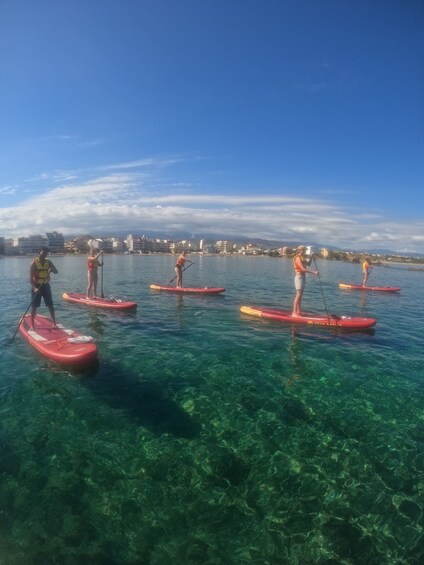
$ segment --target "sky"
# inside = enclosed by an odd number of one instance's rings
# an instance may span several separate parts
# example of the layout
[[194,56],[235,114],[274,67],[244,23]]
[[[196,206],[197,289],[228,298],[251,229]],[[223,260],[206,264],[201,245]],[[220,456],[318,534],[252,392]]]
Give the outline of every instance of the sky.
[[366,251],[383,250],[424,255],[424,2],[418,0],[34,0],[0,0],[0,236],[7,237],[41,234],[55,230],[68,235],[126,232],[134,234],[155,233],[164,238],[178,232],[194,238],[222,235],[222,239],[266,239]]

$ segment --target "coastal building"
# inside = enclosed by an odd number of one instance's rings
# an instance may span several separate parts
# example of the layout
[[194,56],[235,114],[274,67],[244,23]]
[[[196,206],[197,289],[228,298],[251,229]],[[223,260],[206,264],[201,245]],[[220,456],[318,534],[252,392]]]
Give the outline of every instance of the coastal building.
[[46,234],[48,242],[47,246],[49,247],[51,253],[64,253],[65,249],[65,242],[63,234],[54,231],[52,232],[47,232]]
[[66,241],[64,246],[67,253],[82,253],[84,254],[88,252],[89,248],[88,242],[91,238],[88,236],[79,236],[67,241]]
[[111,239],[112,247],[113,252],[122,253],[126,251],[126,247],[125,243],[121,240],[116,238],[109,238]]
[[170,252],[174,254],[179,253],[184,249],[182,247],[178,247],[178,245],[176,242],[172,241],[171,243],[170,241],[169,248]]
[[154,239],[154,247],[152,251],[154,252],[163,253],[169,253],[170,249],[170,242],[167,240],[156,239],[155,241]]
[[17,242],[12,238],[5,238],[4,241],[5,251],[5,255],[11,256],[12,255],[18,255]]
[[200,242],[196,240],[181,240],[176,242],[174,241],[170,242],[169,247],[170,252],[173,253],[178,254],[184,251],[191,253],[200,252]]
[[203,241],[202,248],[202,252],[205,254],[210,254],[217,253],[217,250],[214,244],[209,242],[207,243],[202,240]]
[[225,254],[232,253],[236,251],[237,251],[237,245],[235,242],[226,240],[219,240],[221,241],[217,241],[215,245],[216,249],[219,253]]
[[139,236],[135,236],[131,234],[130,233],[124,241],[128,251],[131,253],[136,253],[141,251],[141,241]]
[[264,247],[258,244],[254,243],[249,243],[245,245],[243,249],[243,253],[247,255],[259,255],[263,253],[264,251]]
[[0,247],[0,253],[11,255],[27,255],[38,254],[42,247],[48,247],[51,253],[65,253],[65,241],[63,235],[57,232],[50,232],[45,235],[39,234],[19,237],[15,240],[11,238],[0,238],[3,243]]
[[306,246],[306,252],[305,252],[307,256],[310,256],[314,254],[314,255],[318,255],[320,252],[318,248],[314,246]]
[[170,249],[174,242],[171,242],[167,240],[156,239],[150,238],[144,235],[140,236],[129,234],[124,241],[127,251],[131,253],[147,254],[164,252],[162,253],[175,252]]
[[30,254],[38,254],[42,247],[48,247],[48,240],[46,236],[40,235],[37,234],[25,237],[18,237],[17,243],[17,247],[18,253],[23,255]]
[[280,255],[283,255],[281,256],[286,257],[291,254],[292,251],[290,247],[286,246],[283,247],[279,249]]
[[93,240],[97,242],[98,242],[98,249],[107,253],[112,253],[113,251],[113,238],[107,238],[103,239],[99,239]]

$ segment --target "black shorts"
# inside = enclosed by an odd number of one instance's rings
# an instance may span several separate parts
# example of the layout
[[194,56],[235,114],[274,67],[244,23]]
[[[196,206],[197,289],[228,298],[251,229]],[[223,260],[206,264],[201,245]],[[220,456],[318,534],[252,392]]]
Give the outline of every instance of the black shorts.
[[52,296],[51,287],[49,283],[42,285],[37,292],[34,292],[34,289],[32,289],[32,307],[37,308],[41,305],[41,298],[43,297],[45,305],[49,307],[53,306],[53,301]]

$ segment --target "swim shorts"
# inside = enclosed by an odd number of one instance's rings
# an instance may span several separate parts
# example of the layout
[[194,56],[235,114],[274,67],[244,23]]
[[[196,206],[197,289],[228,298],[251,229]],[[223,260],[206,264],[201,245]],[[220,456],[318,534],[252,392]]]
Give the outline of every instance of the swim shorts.
[[49,283],[42,285],[40,289],[36,293],[32,288],[32,307],[37,308],[41,305],[41,298],[43,297],[45,305],[49,307],[53,306],[53,302],[51,288]]
[[305,281],[306,279],[305,274],[301,273],[297,273],[294,278],[294,282],[296,291],[303,291],[305,286]]

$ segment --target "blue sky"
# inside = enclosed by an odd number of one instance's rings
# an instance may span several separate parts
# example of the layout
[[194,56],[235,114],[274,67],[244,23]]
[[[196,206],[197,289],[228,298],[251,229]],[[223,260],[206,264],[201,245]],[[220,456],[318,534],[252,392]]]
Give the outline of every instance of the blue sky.
[[1,0],[0,7],[0,236],[13,237],[55,230],[68,234],[126,230],[131,233],[184,231],[194,236],[220,233],[230,239],[240,235],[364,250],[383,249],[424,254],[424,3],[420,0],[137,0]]

